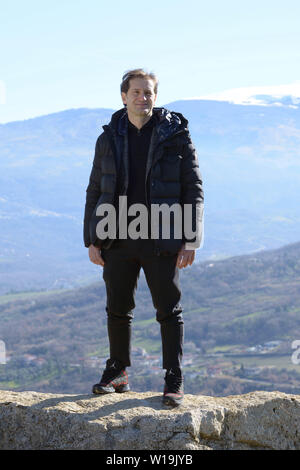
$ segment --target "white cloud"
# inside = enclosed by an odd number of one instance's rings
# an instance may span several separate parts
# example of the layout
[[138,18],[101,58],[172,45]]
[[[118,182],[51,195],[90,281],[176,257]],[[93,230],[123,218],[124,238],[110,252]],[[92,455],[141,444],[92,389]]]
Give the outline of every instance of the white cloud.
[[43,209],[36,208],[32,208],[29,210],[29,214],[30,216],[45,217],[62,217],[66,219],[69,219],[77,221],[78,220],[76,217],[66,214],[62,213],[58,213],[56,212]]
[[5,104],[6,102],[6,90],[4,81],[0,80],[0,104]]
[[235,149],[235,153],[242,155],[248,156],[252,156],[254,153],[254,149],[248,146],[240,146]]

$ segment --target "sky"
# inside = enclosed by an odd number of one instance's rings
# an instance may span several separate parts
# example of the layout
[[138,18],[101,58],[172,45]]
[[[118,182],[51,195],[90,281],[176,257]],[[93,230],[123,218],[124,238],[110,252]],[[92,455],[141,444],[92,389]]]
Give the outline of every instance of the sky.
[[169,0],[134,1],[70,0],[0,0],[0,123],[26,119],[72,108],[121,108],[120,84],[123,73],[128,69],[142,67],[157,74],[159,79],[157,106],[162,106],[173,101],[222,93],[226,90],[239,88],[287,85],[300,80],[300,4],[299,0]]

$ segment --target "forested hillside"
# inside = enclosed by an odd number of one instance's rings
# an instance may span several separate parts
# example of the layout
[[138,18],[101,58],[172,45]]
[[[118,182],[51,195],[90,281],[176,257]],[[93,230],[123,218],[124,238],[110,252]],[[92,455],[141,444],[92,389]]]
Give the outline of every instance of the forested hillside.
[[[268,367],[264,372],[258,368],[255,372],[263,379],[271,374],[271,385],[267,380],[265,387],[282,383],[272,375],[283,369],[294,375],[296,379],[286,378],[283,387],[300,387],[300,366],[291,362],[291,342],[300,338],[300,242],[276,250],[264,251],[250,255],[238,256],[215,262],[203,262],[181,271],[185,325],[185,359],[186,387],[193,393],[204,391],[211,380],[220,377],[235,390],[233,383],[250,387],[247,377],[247,367]],[[0,388],[47,390],[59,392],[80,392],[90,388],[90,384],[97,379],[108,353],[105,305],[106,296],[104,282],[99,277],[99,281],[87,287],[75,289],[0,297],[0,338],[5,342],[9,361],[4,365],[0,365]],[[135,315],[133,326],[133,365],[129,370],[133,381],[139,389],[160,388],[162,374],[160,360],[161,346],[159,325],[156,321],[151,298],[144,278],[141,274],[137,293]],[[144,376],[145,368],[153,370],[148,377]]]

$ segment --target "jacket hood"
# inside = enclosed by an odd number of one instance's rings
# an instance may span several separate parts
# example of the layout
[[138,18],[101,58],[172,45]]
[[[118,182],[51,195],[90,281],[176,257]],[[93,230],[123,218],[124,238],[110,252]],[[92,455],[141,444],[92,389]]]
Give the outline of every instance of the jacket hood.
[[[188,120],[180,113],[171,111],[163,107],[153,107],[153,113],[156,119],[156,130],[159,136],[159,140],[163,140],[173,134],[181,130],[188,131]],[[128,121],[127,112],[127,108],[123,108],[113,113],[110,123],[109,122],[108,126],[112,131],[115,134],[125,135],[127,131]]]

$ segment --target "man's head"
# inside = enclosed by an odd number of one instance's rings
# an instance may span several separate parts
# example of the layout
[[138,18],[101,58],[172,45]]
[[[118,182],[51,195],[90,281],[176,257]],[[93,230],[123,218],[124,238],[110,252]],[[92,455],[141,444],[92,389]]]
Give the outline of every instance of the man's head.
[[157,95],[158,79],[153,73],[148,73],[141,69],[129,70],[124,74],[121,85],[121,94],[123,103],[127,108],[128,113],[136,116],[148,116],[152,115],[152,111],[156,100]]

